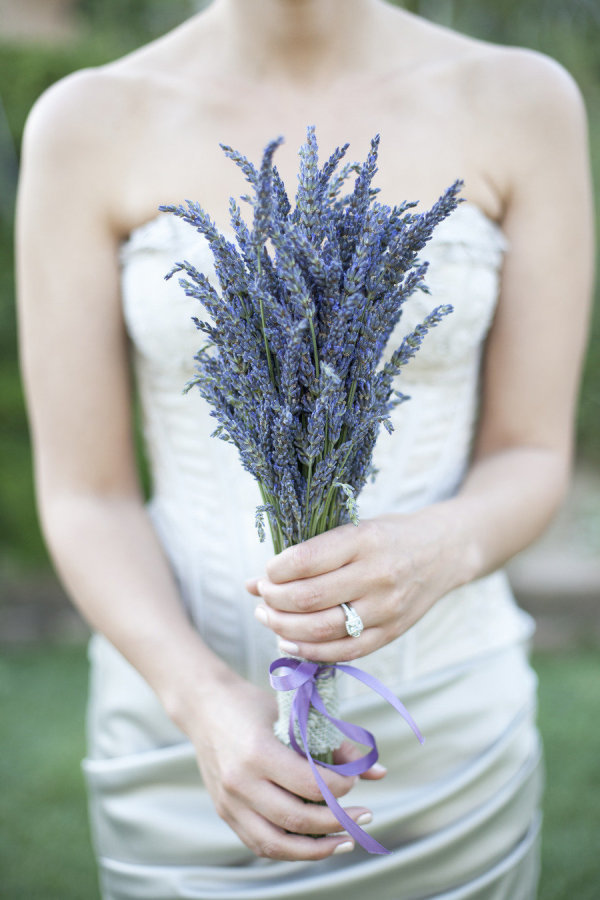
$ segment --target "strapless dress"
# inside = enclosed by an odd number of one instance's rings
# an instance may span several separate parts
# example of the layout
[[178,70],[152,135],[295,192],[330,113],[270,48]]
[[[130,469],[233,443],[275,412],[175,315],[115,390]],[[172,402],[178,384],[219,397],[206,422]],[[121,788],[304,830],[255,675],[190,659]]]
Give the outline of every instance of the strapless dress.
[[[92,636],[89,649],[91,672],[88,712],[88,753],[83,765],[88,789],[90,816],[104,900],[299,900],[303,898],[401,900],[533,900],[537,891],[542,780],[541,747],[536,725],[536,678],[527,659],[534,623],[516,604],[502,570],[447,594],[404,636],[359,662],[399,695],[427,739],[422,748],[392,708],[353,679],[341,679],[343,717],[374,732],[388,773],[382,782],[358,782],[351,802],[369,806],[375,817],[366,830],[393,852],[388,856],[370,856],[360,849],[322,862],[281,862],[256,858],[217,814],[199,773],[192,745],[169,719],[145,681],[99,633]],[[199,311],[176,283],[163,276],[182,257],[215,278],[209,246],[189,225],[165,213],[135,230],[121,248],[123,312],[131,343],[152,484],[148,512],[179,585],[181,600],[205,642],[242,676],[266,687],[269,663],[278,655],[274,636],[253,618],[254,599],[244,590],[244,579],[261,573],[273,550],[257,540],[253,512],[260,501],[257,485],[240,464],[235,447],[210,437],[216,423],[198,392],[182,395],[201,338],[190,318]],[[412,398],[393,412],[394,434],[381,433],[373,459],[379,473],[359,497],[360,516],[367,518],[394,511],[407,513],[456,493],[468,466],[477,413],[481,351],[495,311],[507,242],[500,228],[472,204],[463,203],[440,225],[422,255],[431,262],[427,280],[432,295],[419,292],[409,299],[388,350],[437,303],[452,303],[455,311],[429,334],[416,358],[404,369],[399,387]]]

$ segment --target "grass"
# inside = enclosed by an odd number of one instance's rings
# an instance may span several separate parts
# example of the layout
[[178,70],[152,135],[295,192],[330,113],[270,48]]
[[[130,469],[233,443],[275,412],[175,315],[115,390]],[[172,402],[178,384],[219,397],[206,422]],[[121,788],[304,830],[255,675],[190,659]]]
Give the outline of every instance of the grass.
[[[98,900],[95,870],[89,840],[83,783],[78,764],[84,752],[84,709],[87,677],[85,651],[80,645],[55,647],[34,647],[6,650],[0,658],[0,713],[3,741],[0,757],[0,864],[0,899],[18,900]],[[596,900],[600,881],[600,857],[596,848],[600,825],[600,769],[598,765],[599,731],[597,712],[597,690],[600,667],[600,651],[591,648],[557,654],[538,654],[533,660],[540,679],[540,724],[545,744],[547,775],[542,878],[538,900]]]
[[84,649],[77,647],[33,648],[5,651],[0,658],[0,719],[2,723],[2,752],[0,756],[0,863],[0,897],[7,900],[95,900],[99,896],[96,884],[95,865],[90,846],[83,782],[79,764],[84,752],[83,720],[86,689],[86,662]]
[[558,655],[540,654],[533,660],[540,679],[540,725],[544,741],[546,762],[546,784],[542,879],[538,900],[597,900],[600,889],[600,856],[597,851],[600,832],[600,725],[598,718],[598,686],[600,682],[600,651],[589,650]]

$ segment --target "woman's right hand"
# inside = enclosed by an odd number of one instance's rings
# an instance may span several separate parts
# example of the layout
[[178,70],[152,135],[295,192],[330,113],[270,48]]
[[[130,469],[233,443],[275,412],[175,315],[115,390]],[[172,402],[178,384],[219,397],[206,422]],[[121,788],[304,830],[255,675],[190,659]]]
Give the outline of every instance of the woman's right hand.
[[[275,696],[239,678],[232,684],[217,687],[202,698],[201,714],[187,713],[183,726],[195,746],[200,770],[218,813],[257,856],[281,860],[316,860],[353,849],[354,843],[326,806],[321,804],[322,798],[307,760],[278,740],[272,729],[278,712]],[[322,777],[337,799],[347,794],[356,781],[356,777],[343,776],[321,767]],[[366,807],[350,807],[345,810],[353,820],[365,824],[372,816]],[[335,762],[349,761],[358,754],[348,741],[336,753]],[[362,777],[382,778],[386,770],[377,765]],[[309,835],[325,835],[315,839]]]

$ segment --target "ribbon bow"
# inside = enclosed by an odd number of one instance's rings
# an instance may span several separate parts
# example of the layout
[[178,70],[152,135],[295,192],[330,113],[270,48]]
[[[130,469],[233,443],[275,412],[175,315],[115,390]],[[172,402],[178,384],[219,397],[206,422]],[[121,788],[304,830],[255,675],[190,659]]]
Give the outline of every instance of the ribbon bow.
[[[362,727],[339,719],[329,714],[318,691],[317,682],[319,678],[334,677],[337,671],[341,671],[362,682],[381,696],[403,717],[422,745],[425,741],[416,724],[404,706],[388,688],[373,676],[356,667],[344,664],[322,664],[281,656],[270,665],[270,681],[273,689],[283,691],[295,691],[290,713],[289,732],[290,743],[294,750],[307,758],[318,786],[327,805],[338,821],[359,844],[370,853],[386,854],[390,852],[355,823],[341,807],[319,773],[317,765],[323,766],[343,775],[359,775],[367,771],[377,760],[379,755],[374,735]],[[329,764],[312,758],[309,748],[307,734],[308,715],[311,705],[331,722],[347,737],[370,748],[364,756],[347,763]],[[305,750],[299,746],[295,736],[295,723],[297,723]],[[272,674],[279,668],[287,670],[286,674],[278,675]]]

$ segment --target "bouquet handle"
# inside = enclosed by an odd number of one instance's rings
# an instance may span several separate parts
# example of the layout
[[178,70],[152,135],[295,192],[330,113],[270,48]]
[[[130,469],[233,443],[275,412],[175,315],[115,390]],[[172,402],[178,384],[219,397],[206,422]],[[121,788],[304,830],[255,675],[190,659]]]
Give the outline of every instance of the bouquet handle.
[[[344,775],[360,775],[367,771],[377,760],[379,755],[375,739],[372,733],[358,725],[343,721],[326,708],[321,691],[328,681],[335,682],[336,672],[342,672],[362,682],[381,696],[405,719],[422,745],[424,739],[416,724],[404,706],[388,688],[373,676],[356,667],[344,664],[321,664],[294,658],[281,657],[275,660],[270,667],[270,679],[272,687],[277,691],[292,695],[287,730],[288,744],[307,759],[325,802],[338,821],[359,844],[371,854],[389,854],[388,850],[353,821],[341,807],[318,771],[318,765],[323,766]],[[369,747],[368,753],[358,759],[345,763],[334,764],[313,757],[308,730],[309,715],[314,710],[338,731],[354,741]],[[279,675],[273,674],[279,669],[285,669],[287,674]],[[295,736],[298,729],[302,747]],[[276,731],[283,726],[278,721]]]

